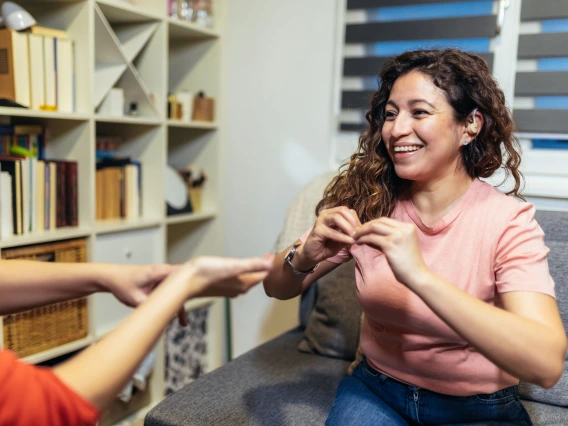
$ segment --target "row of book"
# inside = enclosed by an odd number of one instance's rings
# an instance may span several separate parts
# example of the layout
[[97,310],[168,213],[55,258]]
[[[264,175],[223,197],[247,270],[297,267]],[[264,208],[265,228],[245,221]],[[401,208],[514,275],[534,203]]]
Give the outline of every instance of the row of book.
[[67,39],[67,32],[39,26],[34,26],[28,31],[20,32],[9,29],[0,29],[0,51],[6,51],[7,71],[0,73],[0,98],[12,101],[21,106],[39,110],[67,112],[75,112],[75,91],[74,58],[73,42]]
[[13,235],[20,235],[54,229],[66,226],[78,226],[77,162],[71,161],[46,161],[31,157],[22,158],[2,156],[0,160],[0,238],[7,238]]
[[142,208],[142,182],[141,163],[127,158],[122,159],[110,158],[105,158],[98,161],[96,165],[96,220],[121,219],[133,219],[141,216]]

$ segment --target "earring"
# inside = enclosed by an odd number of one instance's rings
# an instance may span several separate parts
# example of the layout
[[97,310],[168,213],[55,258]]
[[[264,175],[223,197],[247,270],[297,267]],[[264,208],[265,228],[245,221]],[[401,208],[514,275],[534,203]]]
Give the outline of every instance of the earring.
[[468,142],[465,138],[462,143],[462,145],[466,146],[467,144],[468,146]]

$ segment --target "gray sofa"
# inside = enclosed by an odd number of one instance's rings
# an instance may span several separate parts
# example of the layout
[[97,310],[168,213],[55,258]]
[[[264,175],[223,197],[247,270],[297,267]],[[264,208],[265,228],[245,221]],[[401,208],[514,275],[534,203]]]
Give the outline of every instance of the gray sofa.
[[[355,296],[353,266],[351,262],[342,266],[310,287],[302,296],[300,308],[300,326],[247,353],[218,369],[201,377],[181,390],[171,395],[150,411],[145,420],[145,426],[202,425],[234,426],[239,425],[323,425],[330,409],[339,383],[345,375],[355,352],[358,342],[360,312]],[[550,269],[556,284],[557,297],[565,327],[568,327],[568,213],[540,211],[536,217],[546,234],[547,245],[551,250],[549,258]],[[532,385],[521,384],[518,391],[536,426],[553,426],[568,425],[568,373],[565,361],[564,375],[558,385],[547,391]],[[315,206],[330,176],[324,176],[306,187],[290,207],[285,225],[275,249],[281,250],[295,240],[313,223]]]

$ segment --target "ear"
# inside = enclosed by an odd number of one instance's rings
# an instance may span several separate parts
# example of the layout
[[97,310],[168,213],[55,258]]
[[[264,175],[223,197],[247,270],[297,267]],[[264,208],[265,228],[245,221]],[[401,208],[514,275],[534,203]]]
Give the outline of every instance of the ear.
[[467,143],[469,143],[475,139],[480,132],[481,128],[483,127],[484,119],[482,114],[475,108],[469,116],[468,116],[466,124],[465,133],[468,134],[463,136],[467,138]]

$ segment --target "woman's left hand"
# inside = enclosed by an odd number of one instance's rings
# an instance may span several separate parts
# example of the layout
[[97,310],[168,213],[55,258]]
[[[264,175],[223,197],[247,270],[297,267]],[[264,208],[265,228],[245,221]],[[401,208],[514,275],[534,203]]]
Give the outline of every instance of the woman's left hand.
[[97,266],[102,268],[103,278],[103,287],[114,295],[119,301],[128,306],[135,307],[144,302],[150,293],[165,279],[171,274],[179,270],[180,265],[159,264],[147,265],[133,265],[106,264]]
[[353,236],[357,244],[366,244],[374,247],[380,250],[384,253],[391,268],[397,280],[412,289],[415,284],[420,281],[423,276],[429,272],[429,270],[422,257],[415,225],[398,221],[385,217],[370,221],[359,227]]

